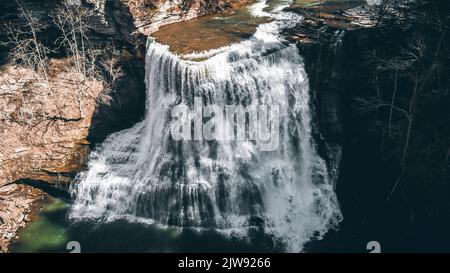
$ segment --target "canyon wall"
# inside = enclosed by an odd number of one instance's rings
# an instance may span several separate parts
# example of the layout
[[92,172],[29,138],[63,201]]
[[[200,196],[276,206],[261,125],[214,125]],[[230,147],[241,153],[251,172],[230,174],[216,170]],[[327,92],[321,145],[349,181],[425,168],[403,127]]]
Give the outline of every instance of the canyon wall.
[[[449,206],[447,201],[449,190],[449,128],[448,111],[450,107],[448,70],[449,34],[448,27],[441,24],[443,18],[448,18],[449,2],[440,1],[423,1],[404,9],[401,17],[387,17],[374,27],[363,17],[350,24],[346,23],[351,16],[331,15],[325,12],[315,18],[308,13],[305,23],[287,31],[287,36],[300,41],[299,47],[304,57],[315,107],[319,138],[324,140],[326,150],[331,143],[337,142],[342,145],[342,164],[336,190],[344,217],[338,232],[330,232],[325,239],[307,249],[313,252],[317,249],[327,252],[363,252],[367,242],[377,240],[382,246],[383,252],[448,252],[450,238],[448,231],[450,224],[448,217]],[[408,54],[414,54],[420,57],[401,67],[395,78],[395,60],[408,60]],[[411,108],[415,109],[410,129],[405,115]],[[390,120],[389,113],[391,106],[395,108]],[[414,89],[416,80],[419,87],[415,96]]]

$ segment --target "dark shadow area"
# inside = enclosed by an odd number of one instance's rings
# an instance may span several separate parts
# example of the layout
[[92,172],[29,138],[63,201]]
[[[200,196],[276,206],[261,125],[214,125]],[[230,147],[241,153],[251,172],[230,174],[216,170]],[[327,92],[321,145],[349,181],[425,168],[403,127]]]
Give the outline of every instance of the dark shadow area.
[[67,184],[51,184],[47,182],[43,181],[26,179],[25,179],[20,180],[15,182],[17,184],[27,185],[41,190],[53,197],[61,199],[65,201],[65,202],[69,202],[71,201],[71,197],[69,191],[69,185]]
[[[342,44],[337,51],[331,50],[329,44],[321,43],[300,48],[306,59],[306,66],[310,81],[319,128],[325,143],[330,143],[330,139],[343,145],[342,169],[336,190],[344,218],[338,230],[329,232],[323,240],[309,244],[307,250],[314,252],[370,252],[365,248],[369,241],[379,241],[383,252],[450,252],[450,203],[448,199],[450,192],[449,156],[448,151],[450,143],[449,96],[450,85],[448,76],[449,58],[449,28],[439,26],[436,22],[448,20],[449,8],[447,1],[425,1],[423,6],[418,6],[405,21],[389,21],[379,28],[348,31],[343,38]],[[395,86],[395,70],[385,69],[382,64],[405,59],[405,52],[414,52],[418,43],[425,45],[419,59],[400,72]],[[412,104],[415,110],[407,149],[405,154],[405,141],[408,136],[408,123],[403,113],[394,113],[390,122],[396,132],[389,137],[389,114],[394,90],[396,90],[394,105],[408,112]],[[379,95],[380,100],[387,102],[385,107],[380,102],[376,108],[366,103]],[[416,79],[420,83],[414,98],[414,83]],[[337,112],[340,122],[334,118]]]

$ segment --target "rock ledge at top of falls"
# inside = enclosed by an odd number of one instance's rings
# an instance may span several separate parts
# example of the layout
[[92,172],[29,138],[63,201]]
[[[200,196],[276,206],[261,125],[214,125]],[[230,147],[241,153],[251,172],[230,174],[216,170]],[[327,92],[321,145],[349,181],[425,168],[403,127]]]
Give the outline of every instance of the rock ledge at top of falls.
[[185,21],[201,16],[209,14],[229,12],[243,5],[244,4],[252,2],[254,0],[214,0],[210,1],[200,0],[176,0],[172,1],[156,0],[125,0],[124,2],[129,9],[134,19],[134,23],[139,32],[148,36],[155,32],[162,26],[169,24]]
[[323,43],[336,42],[337,36],[335,36],[343,31],[351,31],[366,28],[372,28],[377,26],[376,16],[374,14],[374,8],[358,0],[352,0],[341,3],[329,2],[324,2],[313,6],[301,7],[292,6],[284,10],[302,15],[304,19],[302,23],[291,28],[284,30],[284,34],[288,39],[305,44]]

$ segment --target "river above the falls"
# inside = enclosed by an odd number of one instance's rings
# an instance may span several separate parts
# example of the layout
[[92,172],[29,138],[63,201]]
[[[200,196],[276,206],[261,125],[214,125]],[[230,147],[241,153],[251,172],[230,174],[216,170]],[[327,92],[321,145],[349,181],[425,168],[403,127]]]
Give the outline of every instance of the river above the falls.
[[[162,27],[156,32],[152,34],[158,43],[169,45],[172,52],[181,55],[185,55],[220,48],[250,38],[256,31],[258,25],[269,22],[274,19],[264,16],[253,16],[251,11],[258,7],[258,4],[249,4],[229,13],[208,15],[197,18],[181,23],[170,24]],[[294,0],[291,4],[286,0],[269,0],[261,11],[266,12],[287,6],[294,8],[316,7],[324,12],[331,12],[337,10],[345,10],[356,6],[364,2],[364,0],[330,0],[326,1],[320,0]]]

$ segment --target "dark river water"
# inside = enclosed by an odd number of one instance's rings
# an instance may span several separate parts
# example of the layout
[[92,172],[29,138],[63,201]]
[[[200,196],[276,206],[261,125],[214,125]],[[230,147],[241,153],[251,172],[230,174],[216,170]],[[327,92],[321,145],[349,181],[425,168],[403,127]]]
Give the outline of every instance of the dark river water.
[[142,252],[146,253],[157,252],[267,252],[282,251],[275,246],[272,240],[257,230],[251,231],[247,238],[224,237],[213,230],[199,232],[187,229],[182,230],[166,228],[161,228],[157,226],[120,220],[109,223],[101,223],[90,221],[75,223],[66,218],[70,205],[61,199],[50,197],[45,202],[44,206],[37,219],[33,221],[20,231],[19,238],[11,245],[10,252],[71,252],[66,248],[69,241],[76,241],[80,243],[82,252]]

